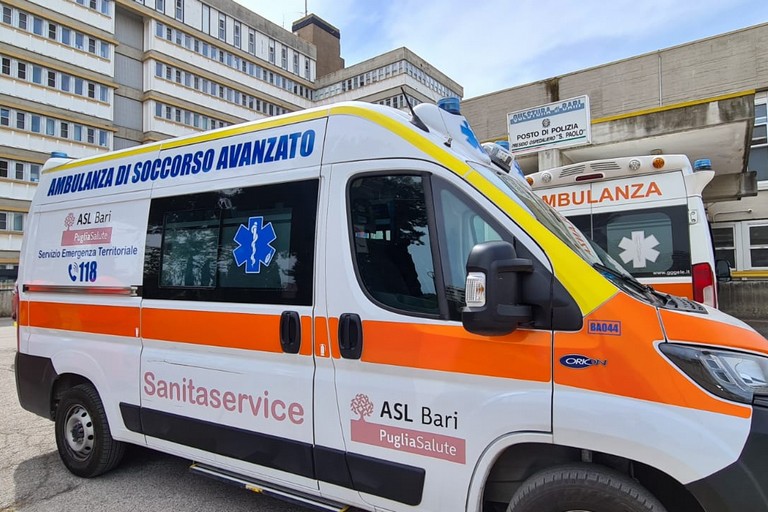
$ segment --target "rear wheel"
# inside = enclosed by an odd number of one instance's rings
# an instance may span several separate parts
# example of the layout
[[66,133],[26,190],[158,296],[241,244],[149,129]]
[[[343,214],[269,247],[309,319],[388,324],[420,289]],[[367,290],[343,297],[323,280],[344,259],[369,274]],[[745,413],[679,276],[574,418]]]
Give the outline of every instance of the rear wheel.
[[640,484],[627,476],[611,469],[589,464],[574,464],[544,470],[533,475],[525,481],[513,496],[506,512],[667,512],[662,504]]
[[103,405],[96,390],[90,385],[82,384],[68,390],[61,399],[56,410],[55,421],[56,440],[59,454],[65,466],[75,475],[87,478],[98,476],[114,468],[121,460],[125,450],[124,444],[112,438]]

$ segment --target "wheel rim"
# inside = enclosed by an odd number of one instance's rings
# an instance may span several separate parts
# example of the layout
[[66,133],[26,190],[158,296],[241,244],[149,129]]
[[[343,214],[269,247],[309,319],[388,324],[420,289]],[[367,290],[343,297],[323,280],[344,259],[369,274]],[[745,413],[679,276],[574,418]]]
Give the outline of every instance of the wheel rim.
[[94,432],[93,423],[89,411],[81,405],[74,405],[67,411],[64,429],[64,437],[68,450],[75,459],[79,461],[86,460],[92,452],[94,443]]

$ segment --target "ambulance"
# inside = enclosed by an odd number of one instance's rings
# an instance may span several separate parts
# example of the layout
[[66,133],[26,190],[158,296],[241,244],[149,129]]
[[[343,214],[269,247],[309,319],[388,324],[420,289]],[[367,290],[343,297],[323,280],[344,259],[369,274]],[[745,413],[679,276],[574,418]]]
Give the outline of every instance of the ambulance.
[[537,195],[564,215],[603,250],[640,281],[660,291],[689,298],[717,308],[716,282],[714,271],[714,251],[701,194],[714,175],[709,159],[697,160],[693,168],[686,155],[656,155],[588,161],[533,173],[527,177]]
[[46,164],[28,216],[17,287],[18,349],[15,363],[18,397],[24,409],[53,420],[58,451],[65,467],[80,477],[95,477],[117,466],[127,445],[139,445],[191,460],[193,472],[321,510],[411,511],[504,510],[511,512],[753,512],[768,511],[768,342],[748,326],[713,308],[639,284],[512,173],[506,159],[489,157],[453,100],[442,105],[421,104],[408,113],[365,103],[341,103],[81,159],[55,155]]

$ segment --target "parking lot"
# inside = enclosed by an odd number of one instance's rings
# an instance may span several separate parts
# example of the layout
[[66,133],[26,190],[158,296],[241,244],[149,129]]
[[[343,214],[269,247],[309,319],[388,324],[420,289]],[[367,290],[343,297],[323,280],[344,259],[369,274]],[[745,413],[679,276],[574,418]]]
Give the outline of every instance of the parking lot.
[[107,511],[114,512],[143,510],[182,511],[229,511],[290,512],[306,510],[232,486],[188,473],[189,461],[137,447],[130,447],[122,464],[114,471],[95,479],[81,479],[69,473],[60,462],[55,443],[53,422],[24,411],[18,404],[13,366],[16,347],[15,330],[9,319],[0,319],[0,405],[3,412],[0,416],[0,512],[23,511]]

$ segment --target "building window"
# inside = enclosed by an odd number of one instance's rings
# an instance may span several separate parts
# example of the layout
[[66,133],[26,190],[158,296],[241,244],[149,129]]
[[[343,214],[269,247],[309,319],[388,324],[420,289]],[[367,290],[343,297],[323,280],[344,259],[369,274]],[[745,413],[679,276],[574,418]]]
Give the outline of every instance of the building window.
[[252,54],[255,54],[255,33],[253,30],[249,30],[248,43],[248,52]]
[[180,21],[183,21],[184,7],[184,0],[176,0],[175,3],[175,18]]
[[768,109],[766,93],[761,93],[756,95],[755,104],[755,123],[753,130],[748,166],[749,170],[756,171],[758,181],[768,181]]
[[219,13],[218,28],[218,38],[222,40],[226,40],[226,17],[223,13]]
[[281,66],[283,69],[287,69],[287,48],[283,47],[282,49],[281,47]]
[[30,181],[34,182],[38,182],[39,181],[40,169],[41,169],[40,165],[36,164],[31,164],[30,167]]
[[758,225],[748,224],[749,245],[750,267],[768,267],[768,224],[764,225]]
[[0,177],[7,178],[8,176],[8,167],[9,163],[8,160],[0,160]]
[[43,34],[43,21],[42,19],[37,17],[33,17],[33,32],[34,34],[42,36]]
[[7,109],[4,108],[0,109],[0,126],[10,126],[10,111]]
[[164,13],[165,11],[165,0],[155,0],[155,4],[156,10],[157,10]]
[[56,73],[53,71],[48,71],[47,74],[47,85],[50,87],[55,88],[56,86]]
[[16,128],[19,129],[25,129],[25,119],[26,121],[25,114],[22,112],[17,112],[16,115]]
[[737,268],[736,257],[736,247],[734,226],[730,225],[720,225],[712,227],[712,233],[716,260],[727,260],[732,268]]
[[268,56],[269,62],[273,64],[275,63],[275,41],[270,39],[269,43]]
[[241,23],[236,21],[234,23],[234,27],[233,36],[234,40],[233,44],[238,48],[242,47],[241,46]]
[[57,38],[57,25],[53,23],[49,22],[48,25],[48,38],[54,40],[58,39]]
[[2,60],[1,70],[2,74],[9,75],[10,75],[11,71],[10,59],[3,57]]
[[2,11],[2,22],[9,25],[12,23],[12,12],[11,8],[7,6],[3,6]]
[[23,180],[24,178],[24,164],[21,162],[17,162],[15,165],[15,179],[19,180]]
[[203,5],[202,10],[202,31],[207,34],[211,33],[210,32],[210,7],[206,5]]
[[17,24],[18,28],[22,29],[23,30],[27,30],[27,14],[23,12],[19,12],[18,15],[18,22]]

